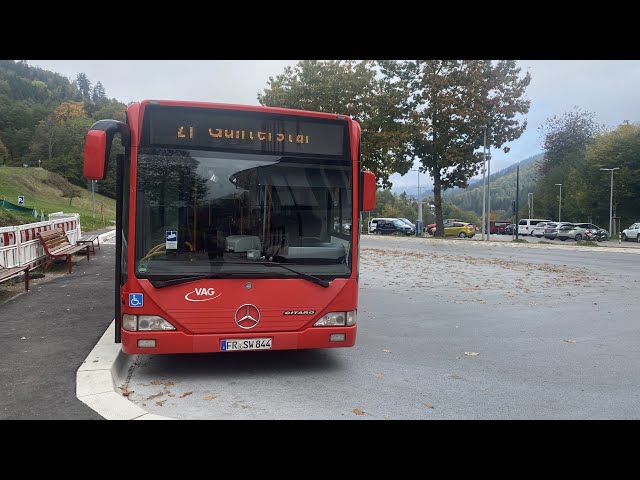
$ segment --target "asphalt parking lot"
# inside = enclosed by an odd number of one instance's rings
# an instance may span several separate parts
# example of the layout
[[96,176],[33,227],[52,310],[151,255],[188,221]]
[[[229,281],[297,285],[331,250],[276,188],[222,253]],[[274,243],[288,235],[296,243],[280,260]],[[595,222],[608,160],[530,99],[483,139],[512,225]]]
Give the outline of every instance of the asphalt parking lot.
[[130,400],[150,413],[183,419],[640,419],[640,371],[635,367],[640,361],[640,327],[632,314],[637,304],[639,250],[558,245],[528,245],[515,243],[363,236],[357,344],[349,349],[137,357],[127,385]]

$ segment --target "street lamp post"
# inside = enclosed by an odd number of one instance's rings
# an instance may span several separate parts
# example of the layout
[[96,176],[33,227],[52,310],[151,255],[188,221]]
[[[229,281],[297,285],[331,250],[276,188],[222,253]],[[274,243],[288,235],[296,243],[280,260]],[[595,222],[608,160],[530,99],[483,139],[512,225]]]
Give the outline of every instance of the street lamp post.
[[423,228],[423,223],[422,202],[419,178],[420,180],[420,168],[416,169],[412,169],[411,171],[418,171],[418,216],[416,228],[416,236],[422,236]]
[[487,130],[487,125],[480,127],[484,132],[483,160],[483,165],[482,169],[483,173],[483,178],[482,201],[482,226],[481,228],[482,232],[482,236],[481,238],[484,242],[485,238],[485,230],[486,220],[485,216],[486,204],[486,197],[485,199],[486,191],[486,181],[485,177],[486,169],[486,152]]
[[533,218],[533,193],[528,193],[529,212],[529,218]]
[[559,207],[558,222],[562,221],[561,220],[561,202],[562,196],[561,198],[562,190],[562,184],[560,183],[556,184],[555,185],[560,187],[559,202]]
[[616,168],[600,168],[601,171],[611,171],[611,177],[610,200],[610,213],[609,236],[613,236],[613,224],[612,226],[613,220],[612,202],[613,200],[613,177],[614,171],[620,169],[619,167],[614,167]]
[[95,183],[94,184],[95,180],[91,180],[92,199],[92,218],[95,218],[95,191],[94,187]]
[[491,158],[490,145],[487,149],[487,240],[490,240],[491,204],[490,178],[490,162]]

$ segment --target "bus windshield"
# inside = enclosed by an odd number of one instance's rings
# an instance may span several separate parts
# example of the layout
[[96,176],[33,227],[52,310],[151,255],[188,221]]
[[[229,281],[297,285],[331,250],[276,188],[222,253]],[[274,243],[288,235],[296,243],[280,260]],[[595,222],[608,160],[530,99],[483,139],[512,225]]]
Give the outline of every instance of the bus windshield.
[[137,157],[135,271],[138,278],[164,278],[195,275],[222,276],[233,274],[249,277],[288,277],[296,274],[284,269],[272,269],[265,262],[279,262],[294,266],[297,271],[326,278],[347,277],[351,274],[352,232],[352,169],[349,163],[332,159],[230,152],[162,146],[141,146]]

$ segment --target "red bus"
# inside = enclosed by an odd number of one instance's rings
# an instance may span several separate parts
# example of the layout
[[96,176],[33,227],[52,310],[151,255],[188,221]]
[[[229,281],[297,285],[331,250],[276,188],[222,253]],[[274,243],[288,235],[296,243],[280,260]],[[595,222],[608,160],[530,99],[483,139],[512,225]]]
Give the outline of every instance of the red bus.
[[108,119],[96,122],[87,133],[84,154],[84,174],[87,179],[104,180],[115,134],[119,134],[125,153],[117,156],[116,243],[116,340],[127,354],[151,354],[348,347],[355,345],[357,325],[359,237],[362,212],[375,208],[376,179],[372,173],[363,171],[360,161],[360,126],[350,116],[267,107],[195,102],[147,100],[128,106],[126,123]]

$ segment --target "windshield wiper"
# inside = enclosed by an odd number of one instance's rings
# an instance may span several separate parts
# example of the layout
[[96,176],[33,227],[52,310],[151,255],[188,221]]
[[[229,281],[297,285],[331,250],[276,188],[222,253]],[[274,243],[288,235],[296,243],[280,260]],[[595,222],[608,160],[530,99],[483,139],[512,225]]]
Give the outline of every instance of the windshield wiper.
[[301,278],[302,278],[326,288],[330,286],[330,282],[315,276],[298,271],[286,266],[279,262],[272,261],[270,262],[263,262],[264,265],[274,266],[278,266],[296,274]]
[[306,273],[300,272],[284,265],[282,263],[273,261],[267,262],[260,262],[250,261],[244,262],[222,261],[211,261],[209,263],[233,264],[238,265],[247,265],[258,264],[268,266],[278,266],[295,274],[299,277],[326,288],[330,286],[330,282],[315,276]]
[[228,277],[235,274],[231,273],[219,273],[215,274],[199,275],[195,275],[180,277],[176,277],[165,280],[156,280],[148,277],[149,282],[156,288],[161,288],[169,286],[174,285],[191,282],[204,279],[221,278]]

